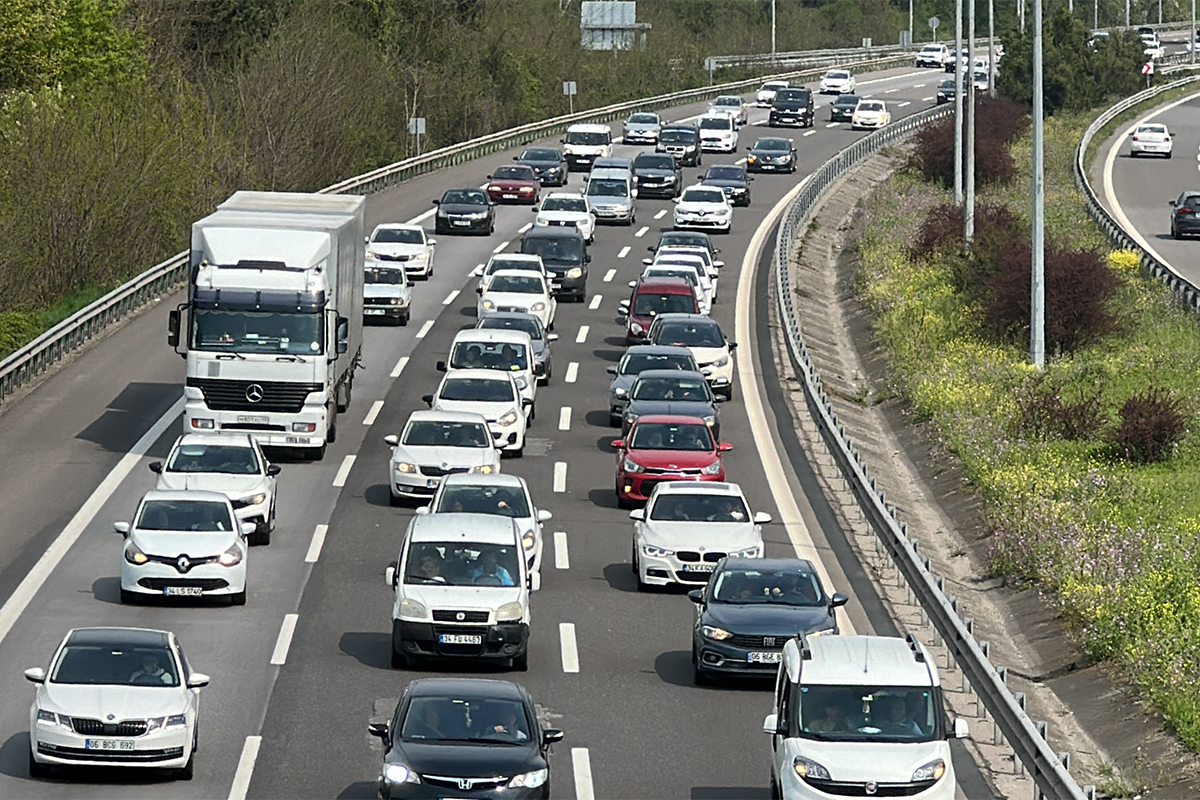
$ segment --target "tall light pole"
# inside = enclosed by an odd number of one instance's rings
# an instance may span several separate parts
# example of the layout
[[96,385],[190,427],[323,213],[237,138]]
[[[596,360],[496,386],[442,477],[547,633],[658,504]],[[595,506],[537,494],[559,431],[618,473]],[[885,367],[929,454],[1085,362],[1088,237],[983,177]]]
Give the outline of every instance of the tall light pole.
[[1130,0],[1126,0],[1125,5],[1125,26],[1127,29],[1130,25],[1131,4]]
[[954,140],[954,201],[956,206],[961,207],[963,203],[963,187],[962,158],[963,154],[962,119],[963,106],[962,87],[963,70],[961,69],[962,23],[963,0],[956,0],[955,25],[955,49],[953,55],[954,77],[955,81]]
[[976,109],[975,105],[976,95],[974,76],[975,52],[975,26],[977,7],[977,0],[970,0],[969,8],[967,45],[968,49],[967,70],[968,75],[965,156],[966,160],[965,173],[965,197],[963,238],[964,249],[969,250],[973,242],[975,217],[975,125]]
[[771,48],[772,60],[774,60],[776,53],[776,0],[772,0],[771,5]]
[[1018,9],[1020,20],[1020,26],[1023,33],[1026,29],[1025,10],[1026,0],[1018,0]]
[[913,44],[914,24],[914,0],[909,0],[908,27],[908,32],[909,34],[908,39],[909,47],[911,48]]
[[1031,288],[1031,362],[1039,370],[1044,368],[1045,349],[1044,334],[1044,200],[1043,82],[1042,33],[1042,0],[1033,0],[1034,5],[1033,62],[1032,74],[1033,90],[1032,129],[1033,142],[1032,171]]
[[995,77],[996,72],[995,65],[995,44],[994,21],[994,0],[988,0],[988,29],[989,33],[988,50],[988,90],[989,96],[993,98],[996,96]]
[[1189,58],[1190,63],[1195,64],[1196,58],[1196,0],[1192,0],[1191,5],[1190,39],[1189,48],[1190,57]]
[[1099,0],[1094,0],[1094,10],[1093,29],[1098,29],[1098,12]]

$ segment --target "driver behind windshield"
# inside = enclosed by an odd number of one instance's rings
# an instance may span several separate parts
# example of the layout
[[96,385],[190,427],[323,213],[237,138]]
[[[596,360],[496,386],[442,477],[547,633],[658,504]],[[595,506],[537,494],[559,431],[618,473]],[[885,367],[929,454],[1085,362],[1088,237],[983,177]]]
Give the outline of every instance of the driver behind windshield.
[[482,552],[476,567],[471,571],[470,578],[472,583],[487,585],[514,586],[515,583],[510,573],[498,563],[498,555],[495,550],[489,549]]

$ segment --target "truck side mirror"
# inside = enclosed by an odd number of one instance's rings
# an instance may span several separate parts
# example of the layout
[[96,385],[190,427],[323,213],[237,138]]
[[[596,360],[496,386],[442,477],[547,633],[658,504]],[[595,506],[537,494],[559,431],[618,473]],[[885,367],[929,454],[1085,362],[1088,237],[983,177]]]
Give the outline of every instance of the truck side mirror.
[[336,351],[338,355],[347,353],[349,345],[348,339],[349,333],[349,320],[343,316],[338,316],[336,323]]
[[180,313],[177,309],[169,312],[168,325],[168,345],[174,348],[178,347],[180,338]]

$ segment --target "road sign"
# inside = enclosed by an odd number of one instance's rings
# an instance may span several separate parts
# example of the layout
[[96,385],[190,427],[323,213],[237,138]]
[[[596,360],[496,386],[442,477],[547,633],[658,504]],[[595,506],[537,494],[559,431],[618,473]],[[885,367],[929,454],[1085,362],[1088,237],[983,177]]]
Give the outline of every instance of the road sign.
[[563,81],[563,92],[564,96],[573,96],[577,94],[577,83],[574,81]]
[[936,31],[940,24],[940,19],[935,16],[928,19],[928,24],[931,30]]
[[1148,76],[1154,74],[1154,65],[1152,61],[1148,61],[1143,65],[1142,70],[1142,74]]
[[426,135],[426,118],[413,118],[409,118],[408,123],[409,135]]

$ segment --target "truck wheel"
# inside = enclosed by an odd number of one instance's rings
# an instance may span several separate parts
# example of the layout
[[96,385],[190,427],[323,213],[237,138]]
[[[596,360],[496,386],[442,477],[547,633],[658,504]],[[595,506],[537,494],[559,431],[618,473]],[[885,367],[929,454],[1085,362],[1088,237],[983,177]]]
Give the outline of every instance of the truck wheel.
[[339,399],[337,406],[337,412],[344,413],[348,408],[352,401],[352,395],[353,377],[352,377],[339,388],[337,395]]
[[[327,407],[327,414],[329,421],[326,436],[326,442],[327,444],[336,442],[337,434],[337,405],[331,407]],[[324,446],[321,447],[322,457],[324,452]]]

